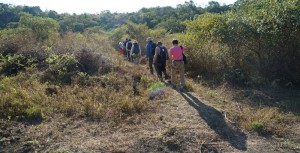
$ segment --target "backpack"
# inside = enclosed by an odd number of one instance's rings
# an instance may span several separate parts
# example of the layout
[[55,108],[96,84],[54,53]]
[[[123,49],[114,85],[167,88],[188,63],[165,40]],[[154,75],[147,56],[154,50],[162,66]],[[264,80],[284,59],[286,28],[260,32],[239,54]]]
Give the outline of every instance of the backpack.
[[132,46],[132,42],[129,41],[127,44],[127,50],[131,50]]
[[152,42],[151,47],[151,54],[154,55],[155,55],[155,53],[156,43]]
[[[184,64],[187,64],[187,60],[185,55],[182,51],[182,53]],[[180,47],[183,52],[183,46],[180,46]]]
[[161,64],[164,63],[167,59],[167,55],[168,57],[167,53],[167,49],[164,47],[158,47],[160,48],[160,52],[157,57],[157,63]]
[[139,51],[139,45],[135,43],[134,45],[133,43],[133,53],[135,54],[139,54],[140,49]]
[[126,48],[126,45],[128,41],[127,40],[123,42],[123,50],[127,49]]

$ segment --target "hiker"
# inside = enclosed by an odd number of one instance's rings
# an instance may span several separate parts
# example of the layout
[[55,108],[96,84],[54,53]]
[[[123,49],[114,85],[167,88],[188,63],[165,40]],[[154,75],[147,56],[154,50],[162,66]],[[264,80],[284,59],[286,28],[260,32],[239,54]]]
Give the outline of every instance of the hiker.
[[137,65],[139,61],[139,57],[141,56],[141,50],[140,46],[136,40],[133,42],[133,43],[130,54],[132,62],[136,63]]
[[130,38],[126,44],[127,60],[130,61],[131,61],[130,54],[130,53],[132,47],[132,43]]
[[169,52],[172,60],[171,71],[171,83],[173,86],[173,88],[176,88],[176,86],[174,82],[175,76],[176,71],[179,71],[180,75],[180,87],[179,85],[180,90],[183,90],[185,86],[184,69],[184,64],[183,57],[184,47],[182,46],[178,46],[179,41],[175,39],[172,41],[173,47],[171,47]]
[[168,78],[166,71],[166,60],[168,60],[168,52],[166,47],[162,46],[162,42],[157,42],[157,46],[155,50],[155,53],[153,61],[154,64],[156,69],[157,75],[160,81],[163,82],[163,79],[162,74],[164,74],[164,77],[166,81]]
[[156,45],[149,36],[146,41],[148,42],[146,46],[146,59],[148,60],[149,64],[150,73],[153,74],[153,59],[155,52]]
[[126,58],[127,56],[126,47],[127,41],[128,43],[128,38],[126,38],[126,39],[123,43],[123,57]]
[[123,43],[121,42],[119,42],[118,51],[119,49],[119,55],[122,56],[123,54]]

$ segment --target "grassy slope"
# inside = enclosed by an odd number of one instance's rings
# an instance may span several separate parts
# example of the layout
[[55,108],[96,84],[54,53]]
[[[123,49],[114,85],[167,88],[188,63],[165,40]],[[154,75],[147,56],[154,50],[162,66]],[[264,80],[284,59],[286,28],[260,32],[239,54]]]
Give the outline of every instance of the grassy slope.
[[[144,66],[138,67],[124,61],[114,55],[110,55],[115,60],[113,71],[100,77],[92,77],[87,79],[89,86],[78,86],[78,79],[74,78],[74,83],[69,86],[62,86],[40,83],[38,80],[40,73],[34,69],[30,69],[13,77],[1,78],[0,84],[1,104],[1,111],[2,117],[0,126],[1,145],[0,150],[5,151],[55,151],[69,151],[73,152],[80,151],[135,151],[139,150],[144,151],[164,151],[191,151],[199,149],[206,151],[234,151],[242,149],[232,141],[222,137],[223,132],[218,133],[219,126],[214,128],[209,125],[215,123],[199,118],[195,107],[172,89],[168,89],[167,94],[163,99],[149,100],[147,93],[148,87],[156,81],[155,77],[148,74]],[[210,109],[224,117],[221,121],[233,127],[238,127],[242,131],[250,132],[250,137],[255,131],[264,136],[278,136],[282,139],[276,144],[280,149],[285,147],[299,150],[299,134],[296,129],[299,125],[299,115],[282,111],[276,107],[261,105],[253,105],[257,103],[252,97],[257,96],[260,101],[277,101],[268,99],[269,95],[257,90],[233,89],[225,85],[213,88],[206,86],[202,83],[188,80],[188,89],[200,99],[207,101],[204,105],[211,105]],[[132,84],[134,76],[141,76],[140,90],[141,96],[133,96]],[[48,89],[54,89],[58,94],[47,94]],[[257,142],[262,139],[254,137]],[[265,144],[275,144],[270,141]],[[264,146],[260,146],[263,152]],[[211,133],[211,129],[216,132]],[[173,97],[174,93],[178,96]],[[79,147],[82,143],[83,148]],[[201,112],[198,112],[201,117]]]

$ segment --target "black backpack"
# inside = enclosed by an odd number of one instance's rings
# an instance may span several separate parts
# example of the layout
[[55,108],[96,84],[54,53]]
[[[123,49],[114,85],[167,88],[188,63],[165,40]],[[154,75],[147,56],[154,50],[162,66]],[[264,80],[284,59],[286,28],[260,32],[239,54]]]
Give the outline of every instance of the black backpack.
[[127,40],[123,42],[123,49],[126,49],[126,45],[128,41]]
[[160,49],[160,54],[158,54],[157,59],[157,63],[161,63],[160,64],[165,62],[166,61],[168,57],[167,50],[165,47],[159,47]]
[[154,55],[155,55],[155,49],[157,45],[155,44],[157,43],[152,42],[151,47],[151,54]]
[[[187,64],[187,59],[184,53],[182,52],[182,53],[184,64]],[[180,46],[181,50],[183,51],[183,46]]]
[[139,54],[140,49],[139,51],[139,45],[136,43],[134,43],[133,46],[133,53],[138,54]]
[[131,50],[132,46],[132,42],[129,41],[127,45],[127,50]]

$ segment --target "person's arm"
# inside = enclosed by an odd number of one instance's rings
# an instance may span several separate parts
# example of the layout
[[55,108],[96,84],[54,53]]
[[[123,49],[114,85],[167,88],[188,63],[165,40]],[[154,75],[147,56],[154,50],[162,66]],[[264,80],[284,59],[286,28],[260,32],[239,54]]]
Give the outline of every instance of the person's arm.
[[170,48],[169,51],[169,56],[170,54],[169,59],[173,60],[171,59],[173,59],[171,51],[172,51],[172,48]]
[[133,44],[130,50],[130,55],[132,55],[133,54],[134,46]]
[[137,55],[141,56],[141,48],[139,44],[139,54]]
[[166,60],[169,60],[169,53],[167,48],[165,47],[164,47],[166,54]]
[[151,48],[151,44],[149,43],[147,43],[146,48],[146,58],[148,58],[150,54]]
[[157,47],[155,49],[155,54],[153,59],[153,63],[156,63],[158,54],[159,54],[160,49],[161,48]]
[[127,41],[126,45],[125,50],[128,51],[128,48],[127,50],[128,46],[129,43]]

